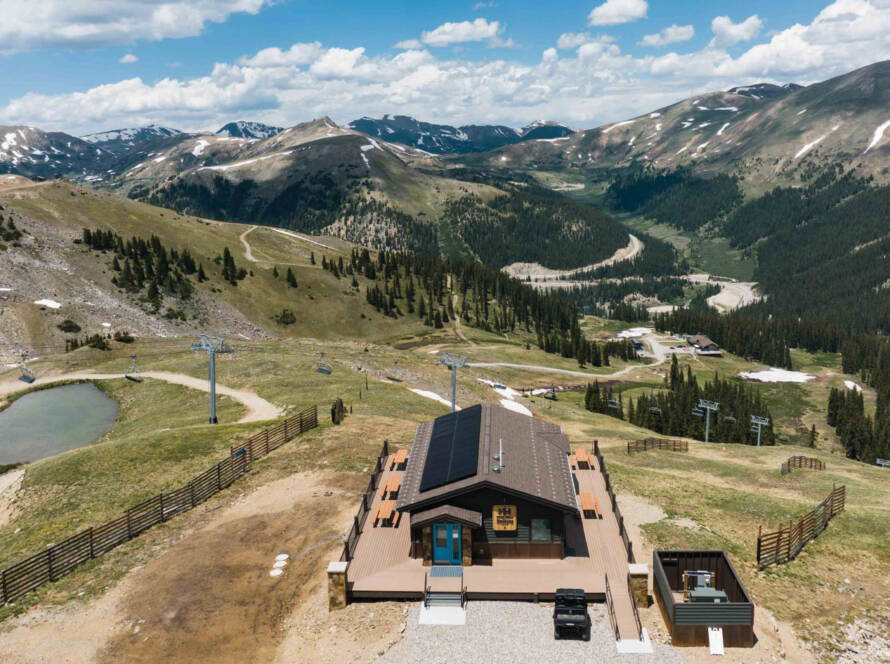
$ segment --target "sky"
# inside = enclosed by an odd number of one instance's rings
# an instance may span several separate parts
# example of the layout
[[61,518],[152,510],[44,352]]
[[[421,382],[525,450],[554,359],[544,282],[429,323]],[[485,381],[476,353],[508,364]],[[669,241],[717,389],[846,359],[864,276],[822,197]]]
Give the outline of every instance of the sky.
[[588,128],[632,117],[694,95],[762,81],[810,84],[890,57],[890,0],[770,0],[559,0],[546,4],[531,0],[362,1],[254,0],[0,0],[0,125],[26,125],[78,134],[156,123],[188,131],[215,130],[228,121],[244,119],[288,126],[326,115],[342,125],[360,117],[405,114],[430,122],[522,126],[540,118]]

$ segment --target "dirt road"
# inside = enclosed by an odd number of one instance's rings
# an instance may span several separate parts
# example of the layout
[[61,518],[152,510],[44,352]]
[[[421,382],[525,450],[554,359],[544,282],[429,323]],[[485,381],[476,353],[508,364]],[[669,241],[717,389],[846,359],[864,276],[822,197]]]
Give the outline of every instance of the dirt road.
[[[218,384],[215,391],[219,394],[229,396],[244,405],[247,411],[238,423],[262,421],[277,419],[283,415],[283,410],[252,392],[237,390]],[[203,391],[209,393],[209,381],[182,374],[157,371],[145,371],[139,373],[139,377],[155,379]],[[120,379],[124,378],[125,374],[104,374],[89,372],[75,372],[48,376],[42,376],[35,381],[32,386],[38,386],[67,380]],[[0,397],[23,390],[22,384],[14,380],[10,380],[4,383],[0,383]]]
[[591,270],[634,258],[644,247],[643,243],[635,236],[630,234],[628,245],[618,250],[609,258],[594,264],[568,270],[558,270],[547,268],[537,263],[516,263],[506,266],[503,270],[511,276],[524,280],[528,278],[534,280],[554,281],[571,280],[572,276],[580,272]]
[[477,368],[502,367],[520,369],[537,372],[556,373],[593,379],[604,379],[621,377],[637,369],[657,366],[665,362],[668,356],[668,349],[664,347],[654,334],[648,334],[641,337],[648,344],[655,362],[648,365],[631,365],[609,374],[593,374],[589,372],[556,368],[543,365],[531,365],[503,362],[469,362],[468,366]]
[[257,226],[253,225],[239,236],[239,238],[244,247],[245,251],[245,257],[249,262],[258,263],[259,261],[255,258],[253,254],[250,246],[246,238],[247,235],[257,228]]

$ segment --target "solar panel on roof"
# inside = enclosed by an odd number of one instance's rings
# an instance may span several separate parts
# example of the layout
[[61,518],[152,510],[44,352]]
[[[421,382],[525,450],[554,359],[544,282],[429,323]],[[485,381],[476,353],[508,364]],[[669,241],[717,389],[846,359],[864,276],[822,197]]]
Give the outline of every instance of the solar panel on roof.
[[434,423],[420,485],[421,492],[472,476],[477,473],[482,406],[475,406],[438,418]]

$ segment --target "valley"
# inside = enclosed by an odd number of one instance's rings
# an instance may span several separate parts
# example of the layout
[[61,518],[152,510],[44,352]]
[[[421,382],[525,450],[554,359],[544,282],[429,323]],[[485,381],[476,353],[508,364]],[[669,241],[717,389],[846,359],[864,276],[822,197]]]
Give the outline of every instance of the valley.
[[[580,518],[581,531],[615,525],[623,564],[650,563],[654,550],[724,550],[756,607],[754,648],[728,648],[728,661],[885,662],[886,644],[875,636],[890,620],[888,489],[880,459],[890,458],[889,234],[890,150],[885,135],[890,63],[880,62],[819,83],[741,86],[699,95],[591,130],[540,120],[517,130],[502,124],[436,124],[397,114],[338,124],[326,116],[288,127],[240,119],[211,132],[191,133],[156,124],[74,136],[14,125],[0,128],[0,411],[30,392],[73,383],[93,385],[117,405],[117,416],[92,441],[44,458],[17,458],[0,468],[0,571],[43,551],[53,565],[54,547],[87,530],[90,560],[47,578],[0,608],[0,648],[13,662],[296,661],[393,661],[413,643],[416,616],[396,594],[328,611],[327,563],[348,562],[357,538],[399,527],[381,516],[376,475],[400,478],[397,457],[378,456],[382,446],[407,457],[402,493],[411,491],[411,455],[425,454],[416,427],[447,420],[454,374],[455,404],[463,412],[486,402],[540,428],[549,451],[561,430],[570,442],[557,470],[574,479],[588,448],[604,456],[586,463],[618,497],[600,496],[609,520]],[[846,504],[814,539],[782,565],[762,564],[760,534],[785,527],[843,485]],[[690,662],[708,661],[708,646],[678,647],[655,600],[633,610],[658,652]],[[550,519],[533,518],[524,544],[554,545],[563,559],[582,558],[567,532],[552,540]],[[608,576],[594,619],[608,642],[619,629],[611,593],[625,581]],[[208,354],[192,347],[202,334],[216,337],[215,392],[219,425],[208,424]],[[94,528],[123,517],[127,535],[102,555],[92,556]],[[160,495],[158,524],[134,534],[131,520]],[[297,415],[300,431],[270,449],[270,432]],[[215,469],[214,492],[196,502],[194,479]],[[189,492],[189,508],[166,514],[164,499]],[[319,425],[303,428],[302,411],[316,405]],[[398,545],[423,553],[422,530]],[[781,464],[800,455],[811,465],[785,473]],[[664,447],[631,454],[630,444],[645,439]],[[503,446],[493,457],[492,474],[504,471]],[[585,501],[566,479],[574,512]],[[458,522],[468,529],[475,521],[457,507]],[[647,572],[644,596],[660,594]],[[224,483],[221,468],[240,468]]]

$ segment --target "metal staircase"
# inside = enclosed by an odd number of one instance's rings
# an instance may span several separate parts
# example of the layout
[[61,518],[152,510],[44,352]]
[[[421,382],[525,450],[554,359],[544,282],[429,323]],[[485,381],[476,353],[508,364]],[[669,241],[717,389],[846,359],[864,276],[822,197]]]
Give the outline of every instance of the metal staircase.
[[[424,606],[428,608],[435,607],[445,607],[464,608],[467,601],[467,592],[463,580],[463,572],[462,567],[454,566],[433,566],[428,574],[425,574],[424,587]],[[429,578],[452,578],[457,580],[457,588],[453,589],[438,588],[434,590],[429,582]]]

